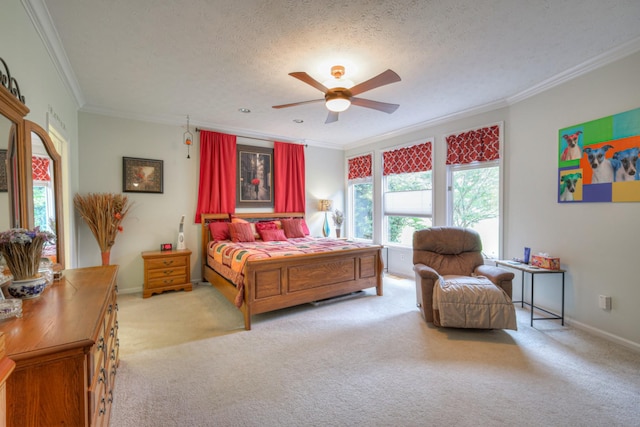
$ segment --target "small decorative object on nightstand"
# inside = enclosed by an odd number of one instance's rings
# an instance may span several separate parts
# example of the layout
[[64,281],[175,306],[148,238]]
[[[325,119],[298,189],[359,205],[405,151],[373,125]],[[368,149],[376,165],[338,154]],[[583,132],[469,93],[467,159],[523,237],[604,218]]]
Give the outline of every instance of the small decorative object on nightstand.
[[181,250],[161,251],[152,251],[142,252],[142,257],[144,260],[144,281],[143,298],[148,298],[154,294],[158,294],[170,290],[177,290],[192,291],[192,286],[190,279],[190,259],[191,251],[188,249]]

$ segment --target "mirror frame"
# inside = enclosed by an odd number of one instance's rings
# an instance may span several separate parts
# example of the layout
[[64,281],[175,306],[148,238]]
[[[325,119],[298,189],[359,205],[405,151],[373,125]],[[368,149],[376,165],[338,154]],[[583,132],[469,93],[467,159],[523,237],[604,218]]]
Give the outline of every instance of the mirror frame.
[[8,119],[15,124],[15,137],[13,141],[15,148],[18,170],[16,171],[17,183],[10,179],[9,183],[9,189],[10,199],[17,201],[17,205],[13,207],[13,212],[8,212],[11,216],[11,228],[23,227],[27,227],[29,223],[29,212],[27,208],[28,200],[25,190],[31,183],[31,176],[25,173],[25,165],[28,158],[26,151],[24,118],[30,111],[28,107],[23,103],[12,93],[4,85],[0,85],[0,114]]
[[[55,205],[56,249],[56,263],[61,265],[64,270],[65,265],[64,252],[64,228],[62,186],[62,175],[61,156],[57,151],[47,131],[37,124],[28,120],[24,120],[25,136],[25,147],[29,166],[24,171],[32,171],[32,133],[35,133],[42,141],[47,152],[53,163],[53,185]],[[29,179],[30,184],[25,189],[27,205],[27,210],[29,214],[29,229],[34,227],[33,183],[32,179]]]

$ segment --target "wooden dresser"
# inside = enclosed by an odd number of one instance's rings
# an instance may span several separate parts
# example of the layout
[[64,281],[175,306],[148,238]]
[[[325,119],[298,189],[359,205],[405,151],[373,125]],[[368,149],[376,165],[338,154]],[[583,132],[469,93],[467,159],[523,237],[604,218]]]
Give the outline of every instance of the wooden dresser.
[[192,291],[192,285],[190,279],[190,270],[191,266],[190,259],[191,251],[188,249],[181,250],[159,251],[152,251],[142,252],[142,257],[144,260],[144,279],[143,298],[148,298],[154,294],[158,294],[170,290],[177,290]]
[[6,355],[17,364],[6,384],[8,426],[108,426],[119,355],[116,278],[118,266],[108,266],[66,270],[62,279],[53,283],[40,297],[23,301],[23,317],[0,321],[0,332],[5,334]]
[[13,371],[15,367],[15,362],[6,357],[4,333],[0,333],[0,427],[6,427],[6,382]]

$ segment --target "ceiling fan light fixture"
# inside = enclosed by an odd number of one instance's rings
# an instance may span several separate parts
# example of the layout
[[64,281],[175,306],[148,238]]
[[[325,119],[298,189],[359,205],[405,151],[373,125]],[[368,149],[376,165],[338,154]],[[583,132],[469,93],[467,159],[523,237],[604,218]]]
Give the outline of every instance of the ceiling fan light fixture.
[[351,104],[351,102],[348,96],[341,92],[333,92],[329,91],[325,97],[326,103],[325,103],[328,110],[334,112],[342,112],[348,109]]

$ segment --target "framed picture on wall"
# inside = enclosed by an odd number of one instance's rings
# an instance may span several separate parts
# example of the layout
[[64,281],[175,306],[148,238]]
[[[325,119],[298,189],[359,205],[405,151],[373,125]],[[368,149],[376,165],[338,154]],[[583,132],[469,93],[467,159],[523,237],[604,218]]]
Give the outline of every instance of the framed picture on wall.
[[7,166],[6,159],[7,161],[7,149],[0,149],[0,192],[8,192]]
[[157,160],[127,157],[123,157],[123,192],[156,193],[163,193],[163,160]]
[[273,207],[274,203],[273,192],[273,149],[260,147],[241,145],[237,145],[237,171],[236,194],[236,206],[241,207]]

